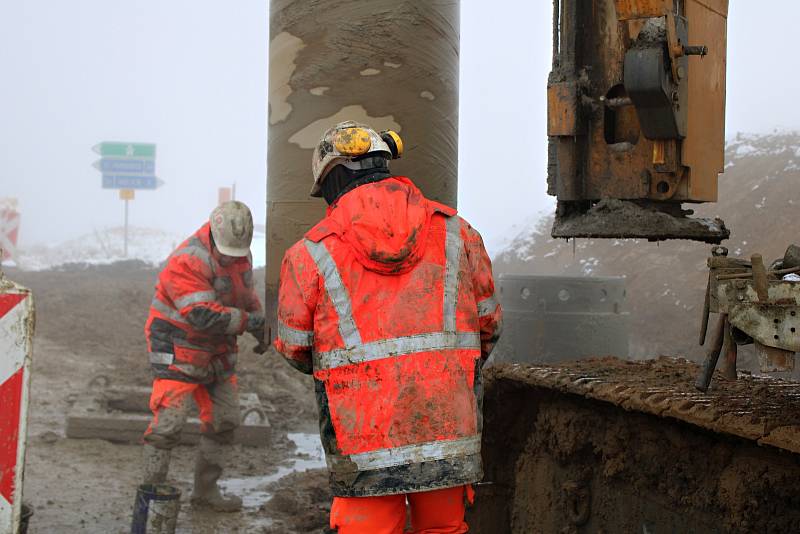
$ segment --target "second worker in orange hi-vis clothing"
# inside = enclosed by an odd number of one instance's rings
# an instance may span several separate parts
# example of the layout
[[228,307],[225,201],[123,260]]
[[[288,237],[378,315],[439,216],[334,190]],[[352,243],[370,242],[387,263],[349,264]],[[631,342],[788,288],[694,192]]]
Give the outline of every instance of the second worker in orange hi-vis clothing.
[[334,496],[330,524],[341,534],[400,534],[405,528],[408,505],[414,533],[466,533],[465,501],[472,499],[471,484],[481,479],[482,366],[499,337],[503,314],[495,297],[491,263],[478,233],[451,208],[425,198],[409,178],[391,175],[387,161],[402,155],[402,141],[394,131],[379,134],[366,125],[345,121],[328,130],[313,153],[314,196],[323,196],[329,205],[327,216],[287,251],[281,268],[276,347],[296,369],[313,374],[323,442]]
[[250,247],[253,231],[252,215],[244,203],[233,201],[218,206],[211,214],[210,220],[173,252],[160,273],[145,329],[151,367],[155,377],[150,402],[153,418],[144,436],[144,483],[161,485],[166,479],[172,449],[178,444],[193,400],[197,405],[201,422],[201,435],[195,470],[192,504],[230,512],[241,509],[241,499],[235,496],[224,497],[216,484],[222,472],[225,457],[240,421],[238,388],[236,375],[237,349],[236,336],[248,331],[263,342],[265,325],[262,308],[254,289]]

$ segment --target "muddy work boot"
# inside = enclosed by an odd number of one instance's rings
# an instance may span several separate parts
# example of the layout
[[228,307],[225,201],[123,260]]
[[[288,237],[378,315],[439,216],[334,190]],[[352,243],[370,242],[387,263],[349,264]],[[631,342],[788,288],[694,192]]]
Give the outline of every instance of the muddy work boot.
[[149,444],[145,444],[143,450],[143,469],[144,471],[143,484],[164,484],[167,476],[169,466],[171,451],[168,449],[159,449]]
[[197,460],[195,468],[194,488],[191,500],[192,505],[198,507],[207,507],[219,512],[235,512],[242,510],[242,500],[236,496],[224,497],[217,484],[222,472],[223,456],[223,446],[205,437],[201,437]]

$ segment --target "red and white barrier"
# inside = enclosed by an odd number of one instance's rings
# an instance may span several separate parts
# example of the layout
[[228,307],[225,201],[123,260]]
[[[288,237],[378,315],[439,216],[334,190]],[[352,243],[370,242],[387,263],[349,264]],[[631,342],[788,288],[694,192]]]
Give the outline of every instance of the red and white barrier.
[[20,221],[20,215],[16,210],[16,202],[8,202],[7,198],[0,200],[0,248],[3,252],[0,252],[0,261],[5,261],[9,259],[17,260],[17,244]]
[[0,271],[0,534],[16,534],[19,527],[22,502],[22,487],[30,379],[30,367],[34,326],[34,307],[30,291],[7,280]]

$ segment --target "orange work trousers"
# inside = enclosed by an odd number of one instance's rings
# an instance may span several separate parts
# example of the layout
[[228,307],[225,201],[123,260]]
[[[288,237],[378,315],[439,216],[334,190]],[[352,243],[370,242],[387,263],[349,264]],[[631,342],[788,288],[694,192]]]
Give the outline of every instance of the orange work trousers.
[[160,378],[154,379],[150,402],[153,418],[145,433],[143,441],[162,449],[171,449],[180,442],[181,432],[188,416],[191,405],[190,400],[193,398],[198,409],[202,434],[223,443],[232,441],[233,431],[239,426],[240,420],[237,377],[233,375],[226,378],[221,378],[209,384],[200,384]]
[[418,534],[463,534],[469,530],[464,518],[466,500],[472,503],[474,495],[471,485],[424,492],[374,497],[334,497],[331,512],[330,527],[338,530],[338,534],[402,534],[406,525],[407,503],[410,510],[412,528],[411,533]]

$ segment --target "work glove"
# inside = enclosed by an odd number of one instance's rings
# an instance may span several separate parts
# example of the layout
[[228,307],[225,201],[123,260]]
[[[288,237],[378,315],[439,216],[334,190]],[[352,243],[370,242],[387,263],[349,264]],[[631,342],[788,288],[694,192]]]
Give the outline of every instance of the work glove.
[[246,325],[245,330],[255,335],[260,332],[263,336],[265,325],[265,318],[263,314],[264,313],[254,312],[253,313],[249,313]]
[[253,348],[253,352],[260,355],[264,354],[268,349],[270,343],[268,339],[263,338],[259,340],[257,345]]
[[259,344],[253,349],[256,354],[264,354],[269,346],[269,341],[266,335],[265,318],[262,313],[251,313],[248,318],[245,330],[255,337]]

